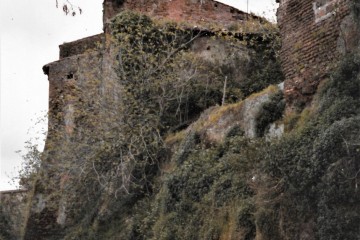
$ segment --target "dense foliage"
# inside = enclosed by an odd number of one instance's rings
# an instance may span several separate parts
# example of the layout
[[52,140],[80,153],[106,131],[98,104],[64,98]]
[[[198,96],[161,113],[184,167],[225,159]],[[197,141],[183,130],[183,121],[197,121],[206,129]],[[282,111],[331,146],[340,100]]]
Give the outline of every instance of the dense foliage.
[[[345,57],[331,77],[323,86],[312,108],[305,109],[294,124],[293,130],[278,141],[267,142],[262,139],[250,140],[243,137],[242,132],[237,129],[231,130],[225,143],[215,146],[208,146],[195,131],[185,137],[178,150],[182,155],[176,155],[166,168],[166,173],[157,179],[161,187],[156,194],[139,201],[130,216],[131,224],[117,232],[116,224],[104,229],[108,237],[116,239],[119,235],[127,239],[252,239],[256,236],[261,239],[298,239],[304,237],[319,239],[357,239],[360,235],[359,225],[360,211],[359,207],[360,197],[358,189],[359,174],[360,132],[360,63],[358,55],[353,54]],[[283,107],[281,94],[276,96],[263,106],[265,114],[260,117],[259,123],[265,123],[261,127],[277,118]]]
[[[93,76],[99,76],[90,72],[86,81],[79,84],[71,79],[64,82],[64,89],[57,89],[59,98],[53,100],[51,106],[55,108],[50,112],[51,124],[45,150],[41,155],[35,151],[30,151],[28,155],[28,166],[23,173],[23,185],[32,189],[29,197],[35,199],[40,195],[45,197],[46,207],[39,213],[34,212],[27,223],[26,239],[41,232],[43,238],[87,239],[98,238],[98,234],[106,232],[111,223],[127,219],[137,206],[137,202],[155,194],[160,187],[157,183],[162,164],[169,162],[170,151],[164,143],[163,138],[167,133],[184,128],[197,118],[201,112],[210,106],[236,101],[254,91],[244,91],[253,73],[263,71],[252,67],[254,61],[266,65],[270,58],[261,59],[263,51],[257,52],[251,39],[240,41],[234,38],[221,36],[197,29],[193,29],[173,23],[154,21],[146,16],[124,11],[113,20],[110,27],[112,31],[104,45],[116,71],[116,75],[110,82]],[[59,231],[62,227],[58,224],[64,221],[66,215],[66,231]],[[49,231],[42,230],[47,221]],[[201,50],[201,44],[208,44],[205,50]],[[266,87],[269,82],[265,82],[257,86]],[[278,77],[273,79],[274,82],[279,81]],[[208,51],[201,54],[196,51]]]
[[10,239],[8,240],[15,239],[15,238],[13,234],[13,229],[10,217],[7,215],[9,214],[4,211],[3,212],[3,207],[0,203],[0,239]]
[[297,127],[278,141],[266,142],[262,139],[250,140],[243,137],[241,132],[236,129],[232,130],[223,144],[211,147],[204,145],[197,134],[187,136],[184,141],[192,141],[191,150],[187,149],[185,158],[182,162],[172,166],[170,172],[162,177],[162,187],[154,198],[140,203],[142,205],[134,218],[132,233],[133,239],[254,239],[255,235],[261,239],[299,239],[306,236],[316,239],[358,239],[360,235],[359,222],[360,218],[358,182],[360,178],[359,158],[360,150],[360,107],[360,58],[356,54],[346,57],[323,88],[319,96],[318,107],[313,109],[307,121],[299,121]]

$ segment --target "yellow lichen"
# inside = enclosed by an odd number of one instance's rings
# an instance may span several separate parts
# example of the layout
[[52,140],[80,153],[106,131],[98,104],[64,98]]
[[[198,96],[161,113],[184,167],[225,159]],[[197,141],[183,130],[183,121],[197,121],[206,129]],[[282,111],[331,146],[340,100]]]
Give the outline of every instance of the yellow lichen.
[[179,132],[172,133],[167,136],[166,137],[164,141],[167,145],[173,145],[173,144],[181,142],[184,139],[186,135],[186,132],[188,131],[184,130],[183,131],[179,131]]

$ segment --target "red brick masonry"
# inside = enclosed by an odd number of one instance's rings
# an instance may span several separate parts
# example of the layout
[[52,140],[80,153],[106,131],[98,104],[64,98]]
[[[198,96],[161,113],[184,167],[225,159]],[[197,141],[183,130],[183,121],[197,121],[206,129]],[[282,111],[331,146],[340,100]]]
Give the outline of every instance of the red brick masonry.
[[313,95],[316,91],[319,82],[327,76],[339,55],[341,28],[341,24],[344,18],[349,15],[349,0],[329,0],[325,1],[305,0],[281,0],[278,12],[278,22],[280,29],[282,40],[281,56],[283,69],[286,78],[285,85],[285,93],[287,104],[291,107],[301,107],[310,102]]
[[228,26],[240,20],[246,20],[248,15],[248,14],[232,7],[216,1],[210,0],[125,0],[121,1],[117,0],[104,0],[104,24],[111,18],[122,10],[125,9],[132,10],[143,13],[156,18],[164,18],[176,21],[184,21],[198,25],[209,22],[220,24],[224,26]]

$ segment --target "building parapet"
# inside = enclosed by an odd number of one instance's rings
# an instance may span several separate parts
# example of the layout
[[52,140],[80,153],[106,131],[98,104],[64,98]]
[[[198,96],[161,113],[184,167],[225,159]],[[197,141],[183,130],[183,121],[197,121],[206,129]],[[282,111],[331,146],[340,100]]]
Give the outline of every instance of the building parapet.
[[109,31],[108,27],[110,20],[120,12],[124,10],[129,10],[145,14],[151,17],[161,19],[165,19],[173,21],[185,21],[197,26],[205,26],[210,23],[220,25],[225,28],[242,21],[246,21],[253,17],[253,15],[240,10],[218,1],[212,0],[186,0],[146,1],[136,1],[124,0],[120,1],[116,0],[105,0],[103,5],[104,7],[104,15],[103,20],[105,32]]
[[60,50],[60,59],[62,59],[71,56],[82,54],[86,52],[87,51],[95,50],[99,49],[104,38],[104,34],[102,33],[100,34],[99,34],[88,37],[82,39],[67,43],[65,43],[59,46]]

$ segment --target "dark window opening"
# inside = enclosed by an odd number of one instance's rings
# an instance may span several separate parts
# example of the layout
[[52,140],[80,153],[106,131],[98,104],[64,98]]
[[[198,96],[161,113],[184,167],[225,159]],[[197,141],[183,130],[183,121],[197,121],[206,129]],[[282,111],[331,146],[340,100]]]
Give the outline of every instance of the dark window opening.
[[67,76],[67,79],[73,79],[74,77],[73,73],[69,73]]
[[230,13],[234,13],[235,11],[234,7],[233,9],[232,7],[230,10]]
[[214,5],[217,9],[218,5],[216,2]]
[[116,0],[115,3],[116,1],[116,6],[119,7],[124,3],[124,0]]
[[210,50],[212,48],[209,46],[208,45],[207,50]]

